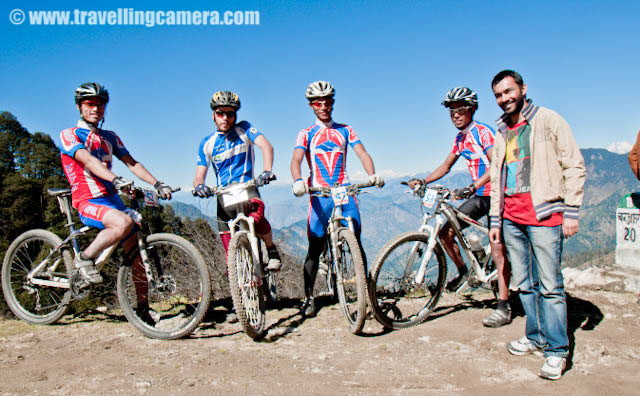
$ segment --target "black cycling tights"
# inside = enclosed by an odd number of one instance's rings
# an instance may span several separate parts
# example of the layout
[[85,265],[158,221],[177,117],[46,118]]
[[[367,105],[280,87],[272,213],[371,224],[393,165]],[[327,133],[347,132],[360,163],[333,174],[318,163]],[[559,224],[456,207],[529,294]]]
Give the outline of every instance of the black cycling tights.
[[[309,236],[309,248],[304,265],[304,281],[305,297],[313,296],[313,289],[319,265],[319,258],[325,246],[327,236],[321,237],[317,237]],[[365,268],[365,275],[367,272],[367,259],[360,240],[360,235],[356,233],[356,237],[361,248],[360,248]]]

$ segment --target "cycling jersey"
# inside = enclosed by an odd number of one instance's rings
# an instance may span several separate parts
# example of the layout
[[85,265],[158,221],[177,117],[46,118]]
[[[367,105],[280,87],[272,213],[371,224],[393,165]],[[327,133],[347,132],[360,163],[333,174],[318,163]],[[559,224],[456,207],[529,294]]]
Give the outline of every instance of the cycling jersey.
[[115,132],[96,128],[90,125],[83,120],[79,120],[76,127],[63,130],[60,134],[62,144],[61,157],[64,172],[71,186],[73,207],[77,208],[80,203],[90,199],[98,198],[115,194],[116,192],[111,182],[102,179],[94,175],[79,162],[75,160],[74,155],[80,149],[86,149],[95,157],[105,164],[107,168],[111,170],[113,154],[120,159],[129,153],[120,139]]
[[[474,182],[481,177],[488,171],[490,164],[487,151],[494,145],[494,138],[495,132],[490,126],[476,121],[472,121],[469,126],[457,134],[451,153],[457,156],[463,156],[466,160],[468,169]],[[491,189],[491,183],[488,182],[477,190],[476,194],[480,196],[489,196]]]
[[317,119],[315,124],[299,132],[296,143],[295,149],[303,149],[311,172],[309,183],[310,187],[328,187],[336,184],[349,184],[346,168],[347,158],[347,143],[352,146],[361,143],[355,131],[349,126],[331,121],[326,125]]
[[260,132],[247,121],[241,121],[226,133],[218,131],[204,138],[199,145],[197,165],[208,167],[211,165],[216,173],[217,183],[218,186],[224,186],[236,182],[246,182],[253,179],[254,151],[253,145],[255,141],[262,133]]

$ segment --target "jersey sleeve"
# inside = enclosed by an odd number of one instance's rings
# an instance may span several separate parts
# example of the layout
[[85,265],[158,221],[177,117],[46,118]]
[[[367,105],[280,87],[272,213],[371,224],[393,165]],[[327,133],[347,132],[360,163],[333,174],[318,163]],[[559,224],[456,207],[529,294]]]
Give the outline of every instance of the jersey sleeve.
[[246,121],[242,121],[237,125],[244,130],[247,136],[250,140],[253,144],[257,138],[262,135],[263,135],[258,129],[248,122]]
[[61,131],[60,136],[62,147],[61,152],[73,158],[77,150],[82,149],[87,149],[84,143],[78,136],[75,132],[75,128],[69,128]]
[[203,139],[200,144],[198,148],[197,155],[197,165],[202,166],[208,167],[210,163],[210,159],[208,155],[206,155],[205,150],[206,143],[209,141],[210,137],[208,136]]
[[357,133],[349,126],[346,127],[346,128],[348,132],[348,141],[351,147],[353,147],[356,145],[361,143],[360,139]]
[[486,127],[486,129],[481,130],[479,135],[480,139],[480,142],[484,152],[486,154],[489,149],[493,147],[494,143],[494,135],[490,129]]
[[128,150],[127,150],[119,136],[113,132],[111,132],[111,133],[113,137],[113,146],[114,154],[117,158],[122,159],[122,157],[129,154]]
[[307,152],[308,142],[308,132],[305,128],[298,133],[296,140],[296,143],[294,149],[298,149],[299,148]]

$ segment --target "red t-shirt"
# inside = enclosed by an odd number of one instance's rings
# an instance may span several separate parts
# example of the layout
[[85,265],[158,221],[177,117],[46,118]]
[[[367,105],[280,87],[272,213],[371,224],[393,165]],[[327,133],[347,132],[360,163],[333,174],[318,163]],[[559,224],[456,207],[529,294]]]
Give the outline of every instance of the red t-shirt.
[[536,226],[543,226],[552,227],[560,225],[563,223],[563,212],[556,212],[539,221],[537,220],[532,201],[530,192],[511,195],[506,195],[504,203],[504,218],[512,221],[518,224]]

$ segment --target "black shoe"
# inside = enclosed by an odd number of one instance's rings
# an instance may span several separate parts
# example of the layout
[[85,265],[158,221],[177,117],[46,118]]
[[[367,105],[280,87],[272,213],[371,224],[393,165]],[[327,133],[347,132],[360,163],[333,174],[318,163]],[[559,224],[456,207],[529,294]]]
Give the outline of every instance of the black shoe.
[[465,279],[468,272],[468,271],[465,270],[455,278],[448,282],[446,286],[446,289],[451,292],[453,292],[457,290],[461,283],[463,283],[464,279]]
[[152,317],[150,314],[150,309],[147,302],[144,304],[139,304],[137,308],[135,310],[136,314],[143,322],[152,327],[155,327],[156,323],[156,322]]
[[312,297],[306,297],[304,301],[302,309],[303,315],[306,317],[312,317],[316,316],[316,308],[315,299]]

